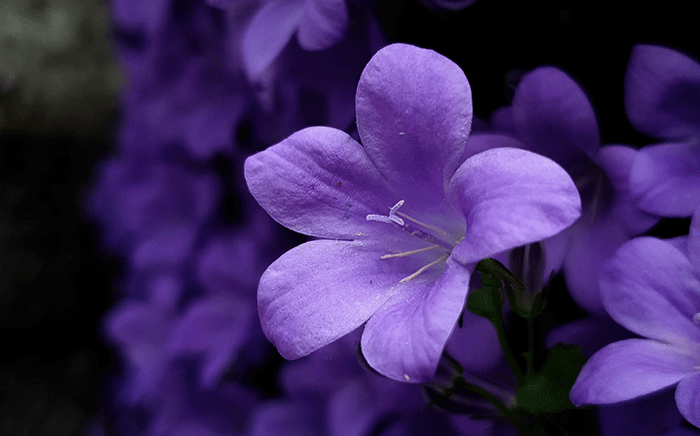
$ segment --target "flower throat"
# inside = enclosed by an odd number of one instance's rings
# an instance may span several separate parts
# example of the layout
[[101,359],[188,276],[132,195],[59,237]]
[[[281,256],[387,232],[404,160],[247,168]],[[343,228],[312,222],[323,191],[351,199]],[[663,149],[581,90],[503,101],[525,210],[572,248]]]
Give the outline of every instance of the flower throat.
[[408,276],[400,280],[400,284],[414,279],[429,268],[440,263],[448,258],[452,251],[462,240],[453,241],[446,232],[417,220],[397,210],[406,202],[401,200],[391,207],[388,216],[373,214],[368,214],[365,220],[372,221],[377,221],[395,226],[408,233],[410,236],[418,238],[432,244],[428,246],[413,250],[390,254],[385,254],[379,258],[383,259],[398,258],[442,248],[448,251],[437,259],[427,264]]

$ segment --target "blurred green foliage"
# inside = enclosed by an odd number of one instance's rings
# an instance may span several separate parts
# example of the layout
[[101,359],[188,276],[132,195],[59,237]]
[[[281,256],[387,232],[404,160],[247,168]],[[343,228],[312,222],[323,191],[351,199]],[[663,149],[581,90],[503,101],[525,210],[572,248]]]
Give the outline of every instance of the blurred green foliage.
[[108,34],[107,11],[104,2],[97,0],[3,0],[0,4],[0,130],[23,130],[48,133],[65,132],[84,134],[103,128],[113,108],[112,97],[119,82],[117,70],[113,65],[109,46],[106,42]]
[[0,432],[3,436],[26,435],[79,435],[86,421],[100,414],[101,380],[110,359],[99,328],[101,318],[108,306],[115,264],[99,250],[97,232],[85,217],[85,193],[92,181],[94,167],[111,149],[119,77],[110,46],[107,3],[101,0],[0,0],[0,332],[4,339],[3,352],[0,356]]

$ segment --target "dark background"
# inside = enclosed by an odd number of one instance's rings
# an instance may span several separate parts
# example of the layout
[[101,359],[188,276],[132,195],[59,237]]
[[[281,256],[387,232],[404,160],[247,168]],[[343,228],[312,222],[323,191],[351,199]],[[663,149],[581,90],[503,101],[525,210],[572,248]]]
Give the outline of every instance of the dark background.
[[[113,134],[118,117],[118,92],[124,84],[112,62],[108,13],[104,2],[83,0],[2,1],[0,16],[17,16],[45,25],[48,11],[60,6],[69,13],[70,38],[63,45],[44,37],[34,38],[30,26],[21,31],[0,29],[0,330],[0,435],[79,435],[81,426],[100,412],[104,376],[109,373],[113,356],[102,340],[101,319],[112,303],[121,263],[100,249],[98,228],[85,217],[86,193],[92,183],[96,165],[114,149]],[[432,48],[458,63],[464,70],[472,86],[475,114],[486,119],[496,107],[507,104],[521,74],[545,63],[563,68],[586,90],[598,115],[603,143],[622,143],[640,146],[651,141],[632,130],[624,114],[622,84],[628,56],[635,42],[659,43],[700,58],[697,17],[685,3],[657,2],[654,9],[641,9],[638,2],[536,1],[481,0],[461,12],[429,11],[417,1],[376,0],[379,22],[390,42],[401,41]],[[664,235],[687,229],[687,220],[665,222],[656,231]]]

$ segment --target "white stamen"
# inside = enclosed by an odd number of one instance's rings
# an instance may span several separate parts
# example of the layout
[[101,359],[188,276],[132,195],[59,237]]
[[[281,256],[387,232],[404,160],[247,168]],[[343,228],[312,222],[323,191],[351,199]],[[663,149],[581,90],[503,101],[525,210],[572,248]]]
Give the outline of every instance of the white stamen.
[[412,274],[400,280],[400,284],[411,280],[416,277],[429,268],[447,259],[450,255],[446,254],[432,262],[422,267]]
[[396,216],[397,210],[404,204],[405,200],[400,200],[392,207],[390,209],[389,215],[385,216],[376,214],[369,214],[366,216],[366,220],[371,221],[377,221],[385,223],[391,224],[392,222],[402,227],[405,223],[400,217]]
[[700,313],[696,313],[693,317],[692,319],[695,324],[700,324]]
[[426,247],[422,248],[403,252],[391,254],[387,254],[380,257],[382,259],[394,258],[399,257],[403,257],[431,250],[440,247],[440,246],[436,244],[437,245],[433,245]]
[[438,233],[447,238],[449,238],[448,234],[445,232],[437,228],[421,222],[404,214],[400,212],[395,212],[399,215],[415,223],[424,227],[432,230]]

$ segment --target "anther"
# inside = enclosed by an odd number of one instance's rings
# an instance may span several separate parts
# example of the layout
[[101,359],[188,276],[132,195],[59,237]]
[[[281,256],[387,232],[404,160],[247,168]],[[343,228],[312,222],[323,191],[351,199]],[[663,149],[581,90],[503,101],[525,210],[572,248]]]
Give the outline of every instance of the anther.
[[366,220],[371,221],[377,221],[385,223],[394,223],[400,226],[404,226],[404,221],[400,217],[396,216],[399,208],[404,204],[405,200],[400,200],[392,207],[390,209],[389,215],[385,216],[376,214],[369,214],[366,216]]

